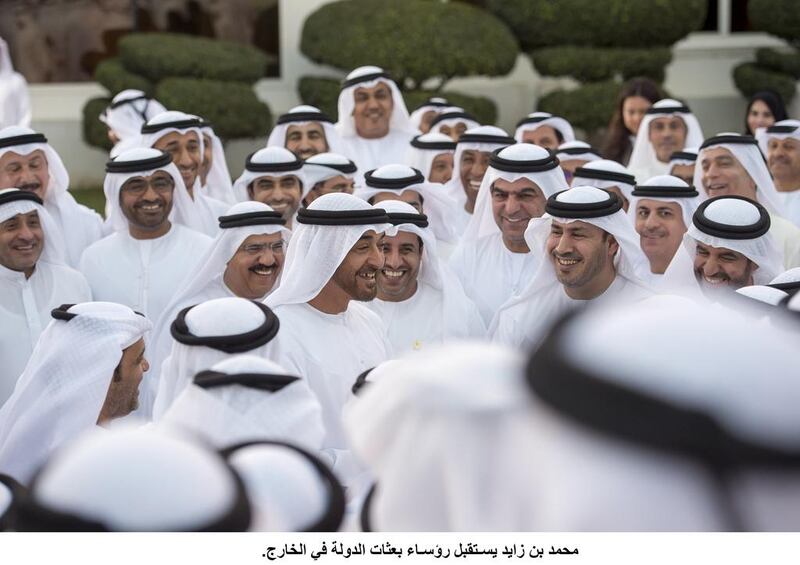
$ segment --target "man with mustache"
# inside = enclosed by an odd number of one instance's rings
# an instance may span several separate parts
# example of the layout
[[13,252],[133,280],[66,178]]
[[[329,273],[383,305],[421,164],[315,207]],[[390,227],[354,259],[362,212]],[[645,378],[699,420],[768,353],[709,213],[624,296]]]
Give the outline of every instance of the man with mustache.
[[760,145],[766,145],[765,155],[766,153],[769,168],[774,180],[776,190],[784,197],[784,206],[781,211],[787,219],[800,226],[800,120],[783,120],[776,123],[758,136]]
[[335,126],[344,144],[343,154],[354,160],[360,170],[370,170],[392,162],[403,162],[407,152],[409,142],[418,132],[411,122],[402,96],[396,84],[383,69],[373,66],[364,66],[356,69],[349,73],[343,82],[338,101],[338,122]]
[[453,253],[450,263],[469,297],[476,303],[487,326],[503,304],[523,289],[536,271],[543,257],[541,252],[528,247],[524,234],[530,220],[542,216],[547,198],[558,191],[567,188],[567,182],[556,158],[548,150],[532,144],[518,143],[493,152],[477,196],[475,210],[460,242]]
[[694,186],[703,188],[707,198],[724,195],[740,196],[759,203],[767,209],[771,222],[770,230],[775,243],[782,251],[784,266],[787,269],[800,266],[800,228],[784,218],[784,195],[777,191],[766,162],[755,139],[749,136],[732,133],[721,133],[704,141],[700,147],[694,174]]
[[306,160],[312,156],[328,152],[341,153],[344,149],[342,142],[331,118],[314,106],[302,105],[291,109],[286,113],[279,116],[267,140],[266,147],[283,147],[291,151],[301,159]]
[[694,213],[692,222],[684,238],[684,246],[694,261],[694,271],[697,282],[705,294],[713,300],[724,297],[726,293],[750,285],[767,284],[783,271],[781,253],[774,243],[770,228],[771,222],[769,213],[761,204],[740,196],[726,195],[711,198],[702,203]]
[[124,152],[106,164],[107,173],[104,188],[109,214],[108,220],[115,232],[89,247],[81,258],[80,269],[89,281],[95,299],[123,304],[143,313],[151,319],[157,319],[188,272],[192,270],[212,242],[210,238],[175,221],[175,217],[186,215],[189,199],[182,187],[180,175],[168,153],[152,149],[135,148]]
[[4,360],[0,368],[0,407],[12,393],[18,377],[22,373],[44,327],[50,322],[50,310],[57,305],[91,300],[91,293],[85,277],[65,264],[63,237],[38,196],[32,192],[11,188],[0,190],[0,321],[0,359]]
[[59,155],[48,143],[44,135],[26,127],[11,126],[0,130],[0,189],[14,187],[34,193],[44,202],[45,209],[49,212],[64,239],[67,265],[77,268],[81,254],[88,247],[103,236],[102,219],[96,212],[76,202],[73,196],[68,192],[69,176]]
[[700,145],[703,139],[702,131],[698,121],[687,105],[676,100],[664,99],[657,102],[647,110],[639,128],[628,166],[635,177],[645,179],[669,173],[671,154],[686,147],[695,147]]
[[352,470],[346,470],[348,445],[341,424],[342,407],[351,395],[351,387],[356,376],[387,359],[390,353],[383,324],[377,315],[360,302],[372,301],[378,293],[377,273],[384,266],[383,241],[385,231],[391,227],[386,212],[351,194],[325,194],[298,212],[297,221],[287,253],[280,286],[265,301],[280,319],[282,329],[275,340],[280,365],[305,377],[322,405],[323,419],[327,433],[323,446],[343,455],[335,464],[345,481]]
[[622,202],[615,194],[595,187],[578,186],[555,194],[547,200],[545,216],[531,221],[524,237],[532,250],[543,252],[546,256],[524,290],[501,308],[489,330],[493,340],[528,350],[538,345],[558,318],[571,309],[584,307],[590,303],[631,302],[642,300],[653,294],[649,263],[639,247],[637,235],[622,208]]

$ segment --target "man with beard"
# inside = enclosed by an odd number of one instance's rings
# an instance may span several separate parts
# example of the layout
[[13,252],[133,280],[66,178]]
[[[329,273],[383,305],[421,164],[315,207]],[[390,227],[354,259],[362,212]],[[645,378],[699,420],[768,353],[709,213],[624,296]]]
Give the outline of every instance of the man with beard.
[[452,176],[445,186],[447,193],[457,204],[451,219],[456,234],[462,234],[473,214],[478,193],[481,183],[489,165],[489,159],[492,151],[513,144],[514,140],[502,129],[492,126],[481,126],[467,131],[458,139],[453,160],[453,171]]
[[450,264],[468,295],[478,307],[487,327],[502,304],[521,291],[533,275],[542,259],[542,254],[528,247],[524,235],[530,219],[543,215],[547,198],[558,191],[567,188],[567,183],[554,155],[545,149],[535,145],[520,143],[494,151],[491,155],[490,163],[479,189],[475,210],[460,242],[451,257]]
[[308,188],[302,176],[303,161],[296,155],[287,149],[273,146],[258,150],[247,157],[243,173],[234,183],[234,192],[238,201],[257,201],[268,205],[275,211],[281,213],[286,222],[287,227],[291,228],[295,214]]
[[82,252],[90,245],[102,237],[102,218],[94,211],[77,203],[72,195],[68,192],[69,176],[58,154],[48,143],[44,135],[27,128],[13,126],[0,130],[0,188],[9,188],[14,187],[35,193],[44,203],[45,208],[50,214],[64,239],[67,265],[77,267]]
[[[376,274],[385,265],[382,249],[384,232],[391,227],[385,211],[371,206],[365,201],[350,194],[326,194],[298,212],[297,222],[287,254],[280,287],[265,300],[281,321],[281,330],[275,341],[279,358],[275,359],[281,366],[305,377],[322,405],[323,419],[327,432],[324,447],[339,450],[348,450],[341,422],[342,408],[349,397],[354,377],[387,359],[390,353],[383,324],[378,316],[360,302],[372,301],[378,293]],[[341,467],[340,473],[346,476],[350,473]]]
[[533,112],[518,122],[515,132],[514,139],[519,143],[531,143],[555,152],[562,143],[576,141],[572,125],[565,119],[546,112]]
[[370,170],[392,162],[403,162],[411,138],[418,133],[411,123],[403,98],[397,86],[383,69],[373,66],[364,66],[356,69],[349,73],[343,83],[338,102],[338,120],[336,127],[345,146],[341,153],[354,160],[360,170]]
[[775,243],[782,251],[785,269],[800,266],[800,228],[782,217],[784,195],[777,191],[765,160],[754,137],[730,133],[721,133],[704,141],[700,147],[694,174],[694,186],[702,188],[708,198],[723,195],[734,195],[746,198],[759,203],[766,208],[770,216],[771,224],[770,230]]
[[117,231],[87,248],[82,257],[80,269],[87,278],[95,299],[124,304],[156,320],[160,315],[187,273],[191,271],[211,244],[210,238],[170,220],[175,206],[187,195],[177,196],[183,188],[175,186],[180,182],[180,176],[169,154],[153,149],[139,149],[126,151],[106,164],[107,174],[104,189],[110,214],[109,221]]
[[398,356],[457,338],[481,338],[485,336],[485,327],[477,307],[466,295],[458,279],[439,257],[437,242],[428,225],[427,217],[405,202],[390,200],[381,203],[394,227],[384,238],[382,249],[385,260],[384,266],[377,274],[378,288],[377,298],[368,304],[384,321],[394,355]]
[[792,222],[800,226],[800,120],[783,120],[768,128],[758,136],[761,146],[767,145],[764,153],[767,157],[769,169],[773,177],[776,190],[783,196],[784,202],[781,212]]
[[704,141],[702,131],[697,119],[688,107],[679,101],[671,99],[664,99],[657,102],[647,110],[639,128],[628,166],[635,177],[645,179],[659,175],[668,174],[671,154],[686,147],[697,147]]
[[344,149],[342,142],[331,118],[314,106],[302,105],[295,107],[278,117],[276,123],[267,140],[266,147],[283,147],[289,150],[305,161],[310,157],[326,152],[341,153]]
[[54,451],[83,432],[126,415],[137,408],[139,383],[149,366],[145,356],[144,336],[152,327],[145,317],[122,305],[103,302],[88,302],[76,305],[66,304],[52,310],[52,319],[43,332],[12,395],[0,411],[0,472],[8,474],[25,484]]
[[765,208],[756,202],[740,196],[720,196],[704,201],[694,213],[692,223],[684,237],[684,245],[687,251],[694,259],[694,272],[701,289],[712,299],[724,296],[724,292],[738,289],[745,286],[767,284],[783,271],[781,253],[775,245],[770,232],[770,216]]
[[493,340],[529,350],[539,344],[557,318],[569,310],[583,307],[590,303],[606,303],[614,301],[632,302],[642,300],[653,294],[648,261],[639,247],[638,239],[618,197],[614,194],[598,188],[581,186],[557,193],[548,199],[545,216],[531,221],[524,235],[531,249],[547,255],[524,290],[500,309],[489,330]]
[[32,192],[12,188],[0,190],[0,320],[0,357],[3,361],[0,371],[0,407],[12,393],[17,380],[28,360],[44,327],[50,322],[50,310],[59,304],[89,301],[91,297],[89,286],[82,275],[65,264],[63,242],[60,232],[38,197]]

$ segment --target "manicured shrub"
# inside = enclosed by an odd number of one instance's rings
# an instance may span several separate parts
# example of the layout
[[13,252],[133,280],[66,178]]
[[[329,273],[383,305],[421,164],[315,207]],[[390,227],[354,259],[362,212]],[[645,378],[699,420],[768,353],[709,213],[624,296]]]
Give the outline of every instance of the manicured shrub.
[[742,63],[734,68],[733,74],[734,82],[739,91],[747,98],[756,92],[767,89],[772,90],[780,94],[785,104],[789,103],[793,97],[796,91],[797,84],[794,78],[786,74],[776,72],[763,68],[755,63]]
[[535,50],[530,53],[535,68],[542,76],[570,76],[582,82],[592,82],[608,80],[620,76],[624,79],[640,76],[647,76],[661,83],[664,78],[664,69],[669,63],[672,57],[670,48],[664,47],[648,49],[644,48],[609,48],[564,46],[565,47],[546,47]]
[[155,89],[153,83],[144,77],[128,71],[122,64],[119,58],[110,58],[99,63],[95,70],[94,79],[108,90],[112,96],[126,89],[135,89],[140,90],[151,96]]
[[585,84],[574,90],[553,92],[541,98],[536,109],[561,116],[568,120],[572,125],[587,132],[591,132],[607,125],[615,109],[615,99],[621,85],[614,81],[601,82]]
[[107,135],[107,126],[97,118],[106,108],[110,103],[110,98],[100,97],[102,98],[92,98],[85,104],[83,110],[82,131],[83,139],[88,145],[109,151],[113,146]]

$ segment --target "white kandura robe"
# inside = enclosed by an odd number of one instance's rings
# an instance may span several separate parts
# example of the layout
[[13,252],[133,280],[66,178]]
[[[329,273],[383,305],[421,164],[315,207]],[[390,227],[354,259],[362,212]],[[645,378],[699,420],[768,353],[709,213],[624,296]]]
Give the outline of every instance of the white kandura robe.
[[[455,319],[449,321],[446,314],[443,292],[423,282],[418,282],[417,290],[409,299],[399,302],[391,302],[378,299],[366,303],[369,308],[381,317],[387,330],[387,336],[394,356],[401,356],[411,351],[418,351],[436,344],[441,344],[453,338],[485,338],[486,329],[480,313],[474,303],[465,296],[458,303],[450,306],[462,310],[462,315]],[[468,324],[463,324],[464,318],[468,319]]]
[[[653,296],[652,291],[623,277],[618,275],[606,291],[592,300],[579,300],[570,298],[566,293],[562,284],[557,281],[534,298],[511,306],[500,312],[493,328],[492,337],[493,341],[516,347],[525,351],[530,351],[540,343],[553,323],[563,314],[570,310],[585,308],[589,305],[599,305],[619,302],[626,304],[637,302]],[[537,307],[546,302],[551,306],[545,316]]]
[[126,232],[117,232],[95,243],[86,250],[81,259],[81,270],[88,280],[95,300],[121,303],[145,315],[151,320],[157,320],[187,273],[192,270],[199,259],[206,252],[212,241],[209,237],[174,223],[168,233],[161,237],[149,240],[136,240]]
[[783,253],[783,264],[785,269],[789,269],[800,266],[800,227],[783,217],[770,213],[771,226],[769,231],[775,241],[776,245]]
[[73,304],[92,300],[91,292],[86,280],[79,272],[62,264],[49,263],[40,260],[30,278],[26,278],[23,272],[13,271],[0,264],[0,361],[0,407],[11,396],[18,378],[23,372],[41,332],[51,320],[51,310],[63,304]]
[[413,134],[402,130],[390,130],[386,136],[374,139],[368,139],[353,135],[343,136],[342,140],[345,147],[345,155],[357,164],[360,176],[366,172],[384,165],[395,163],[404,163]]
[[272,309],[280,321],[280,330],[272,343],[276,343],[280,355],[275,361],[290,371],[294,371],[306,380],[322,406],[323,424],[327,432],[322,447],[337,450],[349,449],[342,425],[342,410],[346,402],[352,395],[352,387],[359,375],[366,370],[376,366],[390,357],[391,351],[385,336],[385,329],[379,317],[362,304],[351,300],[346,311],[339,314],[326,314],[306,303],[281,305]]
[[539,257],[532,253],[512,253],[505,245],[502,239],[502,234],[498,232],[461,246],[451,256],[450,265],[459,278],[467,295],[476,304],[487,327],[501,306],[513,296],[525,289],[539,265]]
[[783,207],[781,211],[785,219],[789,220],[797,226],[800,227],[800,187],[791,192],[787,192],[781,193],[784,197]]

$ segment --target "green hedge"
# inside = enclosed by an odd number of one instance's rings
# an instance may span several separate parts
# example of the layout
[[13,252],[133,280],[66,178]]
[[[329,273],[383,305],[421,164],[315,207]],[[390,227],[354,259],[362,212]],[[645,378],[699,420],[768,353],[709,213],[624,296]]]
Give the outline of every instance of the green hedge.
[[108,90],[112,96],[126,89],[135,89],[143,91],[152,96],[155,89],[153,83],[144,77],[126,70],[119,58],[104,59],[95,69],[94,79]]
[[615,99],[622,85],[612,81],[585,84],[575,90],[553,92],[543,97],[539,101],[537,109],[561,116],[568,120],[572,125],[585,131],[591,132],[607,125],[615,109]]
[[82,132],[84,141],[89,145],[109,151],[113,146],[108,138],[106,125],[97,118],[106,108],[110,103],[110,98],[103,98],[92,98],[84,106],[83,111]]
[[306,19],[302,30],[301,51],[313,61],[348,70],[365,65],[378,65],[390,72],[399,84],[407,86],[406,79],[413,81],[414,88],[426,79],[438,77],[446,80],[455,76],[484,75],[494,76],[507,74],[514,67],[518,50],[517,42],[509,29],[500,21],[484,10],[459,2],[444,3],[427,0],[343,0],[323,5]]
[[734,68],[733,76],[735,85],[747,98],[756,92],[767,89],[772,90],[780,94],[785,104],[789,104],[793,97],[796,91],[796,81],[791,76],[761,68],[755,63],[743,63]]
[[137,33],[127,35],[119,41],[119,54],[125,68],[134,73],[139,74],[155,82],[166,78],[175,76],[224,81],[235,81],[251,84],[263,77],[268,63],[268,56],[257,48],[243,44],[179,34],[159,33]]
[[[431,96],[444,96],[454,105],[463,107],[468,112],[473,114],[481,124],[494,124],[497,116],[497,110],[493,101],[487,97],[472,96],[450,91],[439,92],[425,91],[406,91],[403,94],[406,105],[410,112]],[[338,112],[337,106],[340,89],[340,80],[320,77],[301,77],[298,86],[299,95],[303,103],[316,106],[336,121]]]
[[756,60],[759,66],[763,67],[764,69],[790,75],[796,79],[800,79],[800,51],[795,50],[791,53],[780,52],[774,49],[768,48],[759,48],[756,53]]
[[648,49],[644,48],[603,48],[566,46],[540,48],[530,53],[535,68],[542,76],[570,76],[582,82],[594,82],[608,80],[620,75],[625,79],[640,76],[647,76],[659,82],[664,81],[664,67],[670,63],[672,57],[671,50],[666,47]]
[[158,83],[156,91],[156,98],[169,109],[181,111],[201,116],[212,123],[215,133],[223,138],[256,137],[264,136],[271,130],[272,120],[270,109],[257,98],[251,86],[245,83],[216,81],[204,79],[180,78],[169,78]]
[[748,0],[748,14],[754,29],[762,30],[782,38],[800,47],[800,8],[796,0]]
[[487,9],[498,16],[510,26],[526,51],[545,46],[556,46],[566,43],[587,46],[646,47],[671,45],[692,31],[699,29],[706,17],[707,0],[486,0]]

